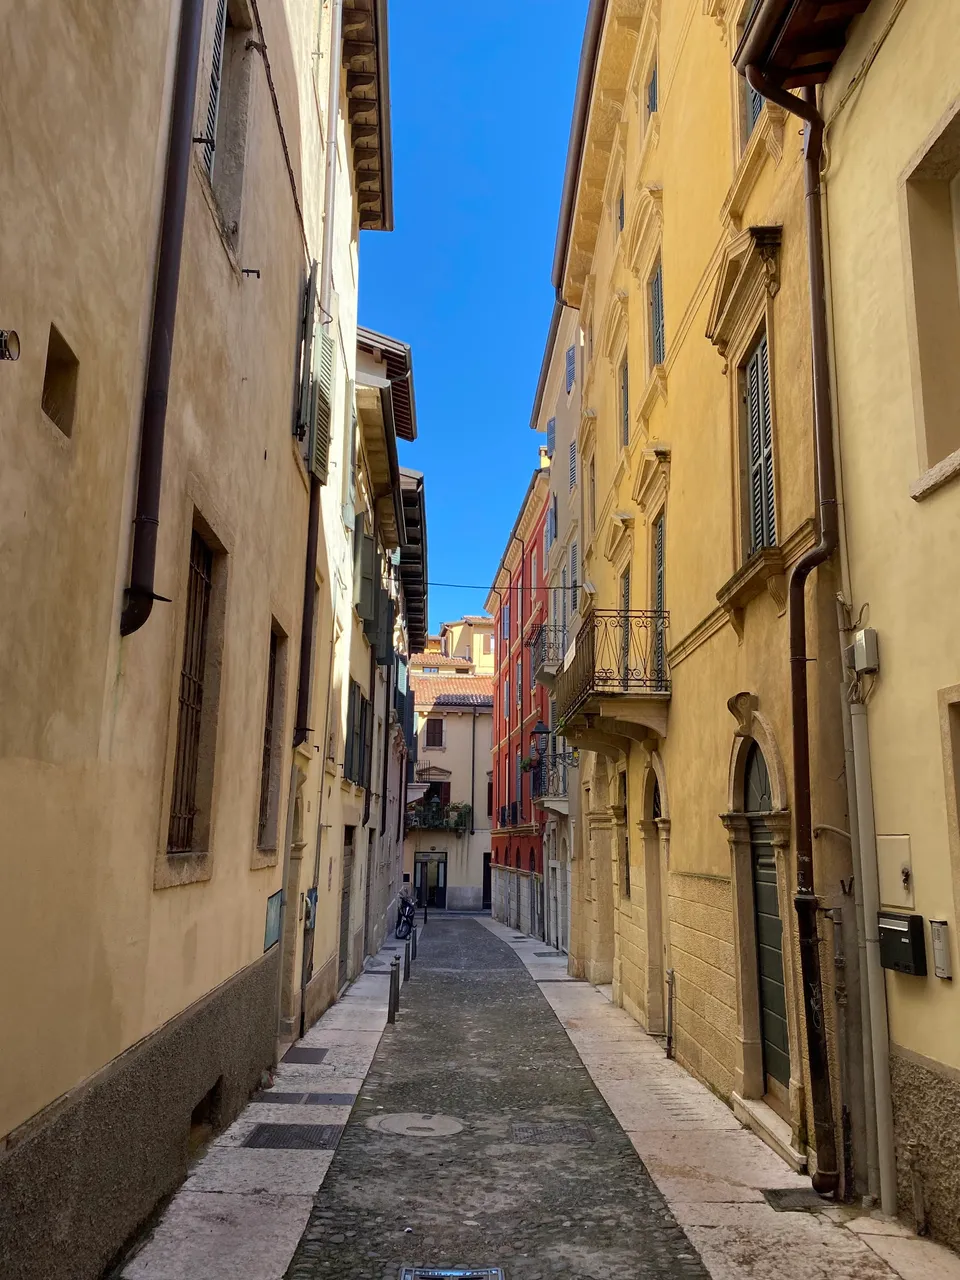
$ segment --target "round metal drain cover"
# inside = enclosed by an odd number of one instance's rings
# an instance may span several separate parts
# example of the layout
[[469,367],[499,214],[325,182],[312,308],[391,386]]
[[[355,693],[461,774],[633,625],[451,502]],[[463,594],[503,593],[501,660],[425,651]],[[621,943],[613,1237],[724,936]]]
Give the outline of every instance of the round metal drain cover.
[[453,1116],[419,1113],[398,1113],[374,1117],[367,1121],[367,1127],[377,1131],[405,1136],[422,1137],[451,1136],[461,1132],[465,1124]]

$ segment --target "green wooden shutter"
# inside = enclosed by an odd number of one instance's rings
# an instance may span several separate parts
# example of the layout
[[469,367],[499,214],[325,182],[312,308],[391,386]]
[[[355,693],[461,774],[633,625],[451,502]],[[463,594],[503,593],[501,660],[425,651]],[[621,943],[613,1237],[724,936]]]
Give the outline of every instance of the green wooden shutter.
[[360,542],[360,574],[359,595],[357,606],[360,617],[366,622],[374,620],[376,607],[376,550],[374,538],[370,535],[363,533]]
[[575,383],[576,375],[576,350],[575,346],[571,346],[566,352],[565,360],[566,390],[568,395]]
[[345,779],[352,780],[353,776],[353,762],[354,742],[353,733],[355,716],[356,684],[351,680],[349,684],[346,734],[344,750],[343,775]]
[[546,429],[547,441],[547,456],[552,458],[555,450],[556,418],[552,417],[548,420]]
[[313,396],[309,458],[310,470],[321,484],[326,484],[329,473],[329,458],[336,349],[334,341],[323,327],[317,326],[313,342]]
[[776,545],[775,504],[773,473],[772,426],[767,339],[764,335],[748,360],[746,371],[746,406],[747,414],[749,554],[753,555],[763,547]]
[[376,658],[378,665],[385,666],[391,662],[393,655],[393,635],[395,620],[395,608],[394,603],[386,589],[381,589],[376,640]]
[[312,363],[313,341],[316,318],[318,263],[315,259],[311,265],[310,272],[304,291],[304,300],[299,341],[299,393],[294,430],[298,440],[305,441],[312,438],[311,423],[311,405],[313,372]]
[[663,282],[662,262],[658,262],[650,282],[651,332],[651,357],[654,367],[663,364],[665,357]]
[[574,541],[571,547],[570,557],[571,595],[571,612],[575,613],[578,608],[578,574],[579,570],[578,557],[578,543]]

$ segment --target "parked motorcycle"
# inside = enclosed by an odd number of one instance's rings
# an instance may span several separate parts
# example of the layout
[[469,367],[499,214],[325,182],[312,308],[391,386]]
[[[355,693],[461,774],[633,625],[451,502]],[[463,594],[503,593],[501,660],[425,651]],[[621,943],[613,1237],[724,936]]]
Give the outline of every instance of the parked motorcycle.
[[411,934],[415,917],[415,904],[411,899],[401,898],[399,904],[397,922],[395,933],[398,939],[405,939]]

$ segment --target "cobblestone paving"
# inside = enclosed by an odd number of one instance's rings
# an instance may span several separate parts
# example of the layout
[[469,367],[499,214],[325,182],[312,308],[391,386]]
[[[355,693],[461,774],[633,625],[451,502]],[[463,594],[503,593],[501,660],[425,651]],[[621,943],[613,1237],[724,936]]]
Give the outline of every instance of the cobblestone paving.
[[[707,1280],[707,1272],[584,1067],[554,1014],[512,950],[473,919],[431,918],[396,1026],[386,1031],[287,1274],[288,1280],[397,1280],[402,1266],[460,1267],[503,1266],[507,1280],[646,1280]],[[373,1130],[368,1123],[393,1113],[456,1116],[465,1127],[453,1136],[404,1136]],[[558,1125],[587,1127],[587,1136],[565,1128],[538,1136],[566,1141],[530,1142],[529,1130]]]

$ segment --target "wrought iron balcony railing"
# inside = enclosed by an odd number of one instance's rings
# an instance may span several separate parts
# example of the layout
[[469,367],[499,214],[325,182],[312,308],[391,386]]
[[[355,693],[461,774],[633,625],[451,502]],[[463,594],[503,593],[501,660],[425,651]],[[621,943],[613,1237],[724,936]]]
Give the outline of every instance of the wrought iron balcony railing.
[[471,826],[472,810],[470,804],[456,804],[444,805],[437,801],[428,801],[424,803],[416,803],[408,808],[406,816],[406,830],[415,829],[469,831]]
[[550,754],[537,762],[531,773],[532,795],[534,801],[549,799],[563,799],[568,796],[569,770],[577,766],[578,754],[575,750]]
[[563,660],[565,641],[565,634],[563,628],[540,623],[527,642],[531,652],[532,667],[535,678],[548,669],[556,669]]
[[654,611],[597,611],[590,612],[583,621],[577,635],[574,655],[568,667],[559,673],[556,685],[557,708],[561,723],[570,719],[591,696],[606,697],[670,694],[670,684],[666,661],[666,631],[669,613]]

